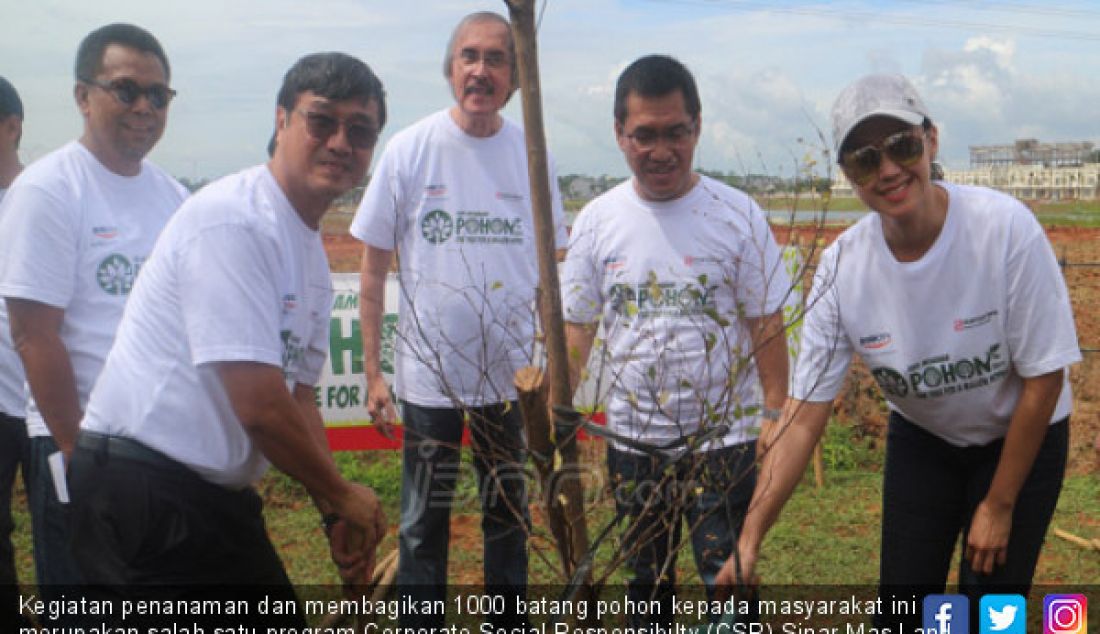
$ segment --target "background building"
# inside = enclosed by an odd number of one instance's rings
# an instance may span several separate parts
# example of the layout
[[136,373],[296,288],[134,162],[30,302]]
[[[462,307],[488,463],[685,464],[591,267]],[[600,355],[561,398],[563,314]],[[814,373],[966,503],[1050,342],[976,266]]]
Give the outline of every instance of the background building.
[[[1100,155],[1091,142],[1055,143],[1041,143],[1034,139],[1021,139],[1010,145],[970,146],[970,168],[962,170],[944,169],[944,180],[959,184],[985,186],[1002,191],[1022,200],[1094,200],[1100,198],[1100,162],[1096,162]],[[832,183],[832,196],[852,197],[855,193],[841,170],[837,169]]]

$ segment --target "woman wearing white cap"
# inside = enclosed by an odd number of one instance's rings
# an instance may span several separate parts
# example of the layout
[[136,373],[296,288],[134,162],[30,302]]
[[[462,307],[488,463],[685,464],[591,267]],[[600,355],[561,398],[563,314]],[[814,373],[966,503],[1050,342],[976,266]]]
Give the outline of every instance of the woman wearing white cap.
[[[1026,594],[1064,476],[1071,397],[1066,367],[1081,360],[1067,289],[1045,234],[1028,209],[1012,197],[989,189],[932,181],[931,164],[938,147],[938,132],[913,86],[901,76],[870,75],[845,88],[833,106],[833,135],[840,166],[861,200],[874,211],[842,234],[823,254],[813,284],[789,401],[773,432],[739,544],[741,579],[752,579],[760,543],[799,480],[823,430],[853,354],[858,352],[882,389],[890,409],[883,492],[880,596],[896,595],[906,599],[943,591],[954,547],[961,535],[960,591],[975,597],[989,591]],[[738,570],[732,557],[719,579],[732,584]],[[919,627],[920,610],[906,619]]]

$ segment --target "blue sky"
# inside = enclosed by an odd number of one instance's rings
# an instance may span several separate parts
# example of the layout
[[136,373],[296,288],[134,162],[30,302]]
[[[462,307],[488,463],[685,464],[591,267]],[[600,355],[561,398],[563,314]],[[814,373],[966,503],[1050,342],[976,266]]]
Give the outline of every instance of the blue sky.
[[[695,163],[710,169],[790,175],[807,155],[817,155],[819,129],[828,134],[830,103],[845,85],[868,71],[902,72],[916,83],[941,130],[941,159],[950,167],[966,167],[968,144],[1007,143],[1024,136],[1049,141],[1089,140],[1100,144],[1100,80],[1100,2],[1063,3],[959,1],[826,2],[711,0],[549,0],[540,28],[540,58],[546,125],[560,173],[626,174],[612,135],[611,100],[616,74],[637,56],[658,52],[676,56],[695,72],[703,100],[703,135]],[[219,176],[261,161],[274,117],[274,97],[283,73],[301,54],[337,49],[363,58],[379,74],[387,88],[390,117],[383,143],[391,133],[452,102],[440,68],[446,39],[460,16],[475,10],[507,11],[503,1],[443,0],[144,0],[35,0],[0,0],[0,70],[21,92],[27,111],[22,154],[29,161],[80,135],[81,122],[72,100],[72,64],[78,42],[88,31],[111,21],[129,21],[151,29],[167,49],[179,98],[172,105],[168,130],[151,157],[179,177]],[[518,98],[506,110],[512,118],[520,118]]]

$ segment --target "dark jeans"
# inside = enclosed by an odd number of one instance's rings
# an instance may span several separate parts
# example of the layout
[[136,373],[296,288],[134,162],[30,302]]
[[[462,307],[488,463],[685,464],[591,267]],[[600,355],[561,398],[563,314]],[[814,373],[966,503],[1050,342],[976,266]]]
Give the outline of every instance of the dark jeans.
[[[530,525],[524,469],[527,443],[517,403],[505,403],[470,409],[426,408],[402,401],[401,405],[405,432],[397,584],[401,593],[423,600],[446,600],[446,593],[450,511],[455,504],[467,509],[475,501],[456,499],[456,485],[460,467],[460,449],[464,422],[469,422],[481,509],[484,546],[483,573],[487,593],[505,595],[505,605],[515,605],[513,597],[525,595],[527,579],[527,538]],[[398,619],[401,627],[437,627],[444,625],[442,616],[403,615]],[[507,623],[499,618],[492,623],[501,627],[525,625],[524,619],[511,614]]]
[[[893,412],[889,422],[883,492],[883,510],[879,592],[885,608],[890,606],[889,595],[917,602],[916,615],[884,615],[876,619],[877,627],[905,621],[908,630],[921,626],[920,604],[924,595],[943,593],[952,555],[960,538],[964,548],[973,513],[988,491],[1001,454],[1003,439],[981,446],[955,447]],[[1043,540],[1059,496],[1065,471],[1068,446],[1068,418],[1050,426],[1014,507],[1006,563],[995,567],[993,574],[985,575],[971,569],[965,558],[960,556],[959,591],[971,598],[972,631],[976,631],[978,599],[988,593],[1027,595]]]
[[[50,436],[36,436],[29,439],[29,455],[27,489],[28,502],[32,523],[32,534],[36,575],[42,598],[48,601],[61,599],[65,593],[65,587],[81,584],[82,579],[68,548],[70,533],[70,505],[59,502],[47,458],[58,451],[56,443]],[[56,624],[67,624],[71,622],[63,617]],[[46,623],[52,623],[43,617]]]
[[633,601],[659,600],[663,605],[659,616],[632,615],[630,625],[636,627],[657,623],[671,624],[672,601],[676,580],[676,560],[681,543],[681,524],[684,517],[688,521],[696,566],[704,585],[708,599],[713,599],[717,574],[731,553],[742,525],[756,482],[755,441],[707,452],[699,452],[670,472],[659,471],[660,463],[656,457],[618,450],[608,444],[607,459],[618,512],[626,514],[629,523],[622,539],[627,565],[633,574],[628,582],[627,597]]
[[[233,491],[206,481],[182,465],[132,440],[114,438],[82,431],[68,473],[72,498],[72,551],[82,573],[99,598],[146,600],[236,599],[254,601],[266,595],[278,601],[295,601],[295,594],[281,562],[268,537],[262,513],[262,501],[252,488]],[[303,616],[258,615],[253,605],[247,623],[304,628]],[[213,616],[196,621],[204,625],[233,625],[242,619]],[[171,620],[159,615],[150,623],[163,627]],[[179,618],[181,624],[190,625],[194,615]]]
[[21,470],[25,488],[29,481],[28,466],[28,437],[24,419],[11,416],[0,412],[0,625],[5,632],[7,627],[15,631],[17,626],[28,626],[27,622],[19,613],[19,604],[18,581],[14,559],[14,550],[11,538],[14,528],[11,506],[12,502],[12,489],[14,485],[16,473]]

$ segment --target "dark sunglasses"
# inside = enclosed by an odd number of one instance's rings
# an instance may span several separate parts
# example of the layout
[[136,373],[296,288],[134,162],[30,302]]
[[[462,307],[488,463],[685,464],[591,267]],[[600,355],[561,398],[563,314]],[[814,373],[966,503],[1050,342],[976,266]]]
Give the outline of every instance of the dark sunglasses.
[[370,149],[376,145],[380,132],[372,126],[362,123],[351,122],[346,120],[342,121],[323,113],[312,111],[297,111],[306,118],[308,134],[318,141],[325,142],[335,134],[343,125],[348,143],[357,150]]
[[130,79],[119,79],[108,82],[85,78],[82,82],[102,89],[110,93],[123,105],[132,106],[143,95],[148,99],[150,104],[156,109],[164,109],[176,95],[177,91],[163,84],[155,84],[145,87]]
[[866,185],[877,177],[882,160],[883,154],[899,166],[908,168],[917,163],[924,154],[923,133],[907,130],[886,137],[879,143],[869,145],[841,154],[840,164],[848,180],[857,185]]

